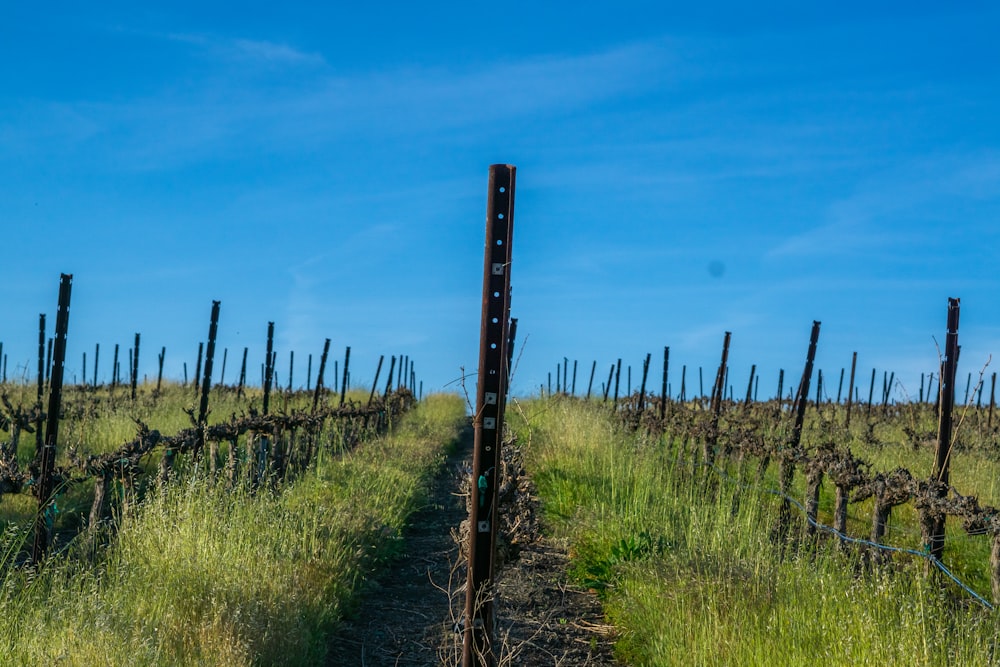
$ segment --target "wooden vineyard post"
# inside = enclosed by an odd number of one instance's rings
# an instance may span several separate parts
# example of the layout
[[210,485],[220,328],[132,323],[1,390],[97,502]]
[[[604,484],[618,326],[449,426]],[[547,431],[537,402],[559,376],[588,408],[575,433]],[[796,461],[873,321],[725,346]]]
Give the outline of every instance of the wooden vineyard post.
[[[934,479],[937,483],[937,492],[940,498],[946,495],[949,482],[950,459],[952,440],[952,414],[954,405],[955,381],[959,351],[958,334],[960,307],[960,299],[948,298],[947,329],[942,373],[939,382],[940,403],[938,437],[935,458]],[[927,540],[927,545],[932,556],[938,560],[942,559],[945,539],[945,515],[934,518]]]
[[489,172],[479,366],[474,421],[474,446],[468,545],[468,575],[463,633],[463,667],[496,667],[498,658],[494,622],[493,582],[497,519],[497,510],[504,409],[506,398],[508,372],[505,367],[508,357],[506,349],[510,306],[510,276],[514,205],[515,167],[508,165],[492,165]]
[[55,329],[55,344],[52,371],[49,386],[49,398],[45,438],[43,446],[37,454],[38,475],[36,484],[39,509],[36,519],[32,558],[33,563],[37,564],[43,559],[48,549],[51,528],[50,523],[52,516],[50,505],[53,494],[53,477],[61,403],[72,280],[72,274],[61,274]]
[[594,376],[596,371],[596,365],[597,363],[596,360],[592,362],[592,369],[590,374],[590,378],[588,384],[588,388],[586,397],[589,401],[592,391],[593,383]]

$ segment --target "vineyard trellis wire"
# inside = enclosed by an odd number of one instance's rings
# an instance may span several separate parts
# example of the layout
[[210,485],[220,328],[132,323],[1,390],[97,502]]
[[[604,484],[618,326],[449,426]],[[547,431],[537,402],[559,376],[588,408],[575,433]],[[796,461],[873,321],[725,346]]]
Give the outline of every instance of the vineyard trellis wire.
[[[792,473],[798,471],[806,477],[806,498],[804,503],[790,495],[792,478],[782,479],[782,489],[760,489],[803,511],[808,526],[837,536],[842,542],[865,546],[883,554],[904,553],[925,559],[988,609],[993,609],[1000,599],[1000,509],[981,504],[976,496],[962,494],[953,485],[917,477],[905,468],[873,472],[871,464],[854,455],[848,447],[840,447],[830,441],[811,447],[789,447],[780,429],[768,429],[764,422],[763,411],[772,419],[774,412],[764,409],[758,418],[743,409],[741,404],[726,401],[732,410],[722,410],[723,424],[714,428],[719,440],[713,451],[744,466],[751,456],[757,459],[757,477],[761,480],[772,459],[784,462]],[[941,516],[958,518],[969,536],[989,535],[992,539],[990,565],[992,603],[963,582],[930,550],[927,525]],[[627,427],[659,435],[668,433],[686,450],[686,443],[703,442],[713,429],[712,413],[702,406],[673,403],[662,421],[651,409],[638,410],[639,396],[632,395],[619,402],[613,409]],[[888,545],[883,540],[889,514],[893,508],[910,503],[919,517],[924,550]],[[846,523],[848,504],[872,499],[871,535],[866,539],[847,535]],[[825,476],[836,486],[833,527],[822,524],[817,517],[818,489]],[[718,474],[729,475],[702,455],[698,465],[714,469]],[[833,427],[825,421],[820,427]],[[698,456],[696,446],[691,454]]]
[[949,578],[985,608],[992,611],[996,608],[989,602],[949,570],[940,559],[930,553],[929,548],[922,551],[905,547],[900,547],[883,544],[860,538],[852,537],[833,527],[820,522],[810,515],[809,511],[801,502],[777,489],[756,487],[733,477],[717,466],[704,464],[727,482],[746,488],[757,489],[762,493],[776,496],[788,502],[804,514],[807,522],[816,529],[829,533],[840,539],[842,543],[854,544],[889,553],[903,553],[925,559]]

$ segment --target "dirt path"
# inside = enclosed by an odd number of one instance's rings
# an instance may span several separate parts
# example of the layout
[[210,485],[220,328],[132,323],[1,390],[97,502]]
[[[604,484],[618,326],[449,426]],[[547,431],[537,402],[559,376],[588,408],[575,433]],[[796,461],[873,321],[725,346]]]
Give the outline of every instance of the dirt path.
[[[473,432],[468,427],[457,450],[434,481],[427,507],[416,513],[404,534],[403,556],[368,584],[355,619],[344,623],[331,640],[328,667],[387,667],[460,665],[461,635],[454,632],[464,604],[465,567],[459,563],[460,552],[454,536],[467,515],[461,484],[469,475]],[[499,600],[497,605],[498,625],[503,642],[501,665],[546,666],[617,666],[611,655],[611,638],[596,597],[567,584],[565,572],[568,559],[564,551],[543,537],[521,546],[519,556],[502,568],[498,578]]]

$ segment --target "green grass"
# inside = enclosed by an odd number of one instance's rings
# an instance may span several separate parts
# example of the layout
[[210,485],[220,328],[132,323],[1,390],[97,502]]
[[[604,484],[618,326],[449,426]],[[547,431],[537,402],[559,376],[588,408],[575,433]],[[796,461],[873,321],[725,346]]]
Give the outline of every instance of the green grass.
[[[708,488],[690,463],[678,463],[678,442],[627,432],[611,424],[609,410],[575,400],[531,401],[508,410],[508,422],[516,429],[542,500],[548,529],[570,545],[572,575],[604,596],[608,618],[621,630],[615,651],[633,665],[867,665],[996,664],[995,648],[998,619],[951,586],[923,576],[923,563],[901,558],[890,569],[865,571],[856,555],[841,555],[832,543],[824,542],[818,549],[787,547],[783,558],[771,536],[777,517],[778,500],[755,489],[744,490],[734,513],[735,486],[718,478]],[[978,559],[978,569],[988,564],[988,541],[983,537],[954,540],[946,556],[960,564]],[[904,517],[894,517],[894,531],[903,532]]]
[[328,633],[349,609],[353,595],[370,571],[392,555],[408,516],[422,503],[428,478],[436,471],[464,421],[463,400],[451,395],[429,396],[402,420],[393,433],[338,457],[326,451],[312,470],[277,493],[235,491],[213,482],[197,470],[186,472],[164,492],[153,493],[132,513],[122,518],[119,535],[95,565],[79,559],[51,560],[37,577],[18,569],[8,570],[3,589],[4,614],[0,615],[0,664],[130,665],[321,665]]

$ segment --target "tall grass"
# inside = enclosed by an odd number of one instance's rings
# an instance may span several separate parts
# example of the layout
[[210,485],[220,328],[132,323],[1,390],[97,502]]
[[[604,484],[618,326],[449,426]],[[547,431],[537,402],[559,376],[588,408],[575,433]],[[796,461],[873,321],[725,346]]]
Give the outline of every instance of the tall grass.
[[114,543],[96,564],[74,559],[50,561],[38,574],[10,568],[5,579],[0,620],[0,664],[131,665],[321,665],[328,633],[349,608],[352,596],[369,571],[392,554],[408,515],[421,504],[428,479],[442,462],[448,446],[455,441],[464,417],[464,405],[456,395],[431,395],[403,419],[394,433],[337,456],[328,453],[318,460],[314,469],[276,494],[230,489],[193,469],[163,491],[152,494],[132,513],[120,518],[121,527]]
[[833,542],[801,542],[781,548],[772,537],[777,518],[777,499],[753,489],[744,489],[737,500],[737,487],[716,476],[706,483],[705,472],[678,455],[677,443],[626,432],[612,425],[608,411],[575,400],[531,401],[508,410],[508,421],[517,431],[542,499],[549,530],[569,544],[575,579],[603,594],[607,616],[620,630],[616,653],[632,665],[771,665],[996,664],[995,645],[999,626],[995,616],[955,593],[955,589],[923,575],[923,564],[899,560],[889,568],[863,568],[857,555],[840,553]]

